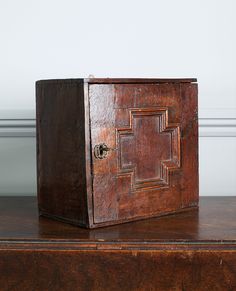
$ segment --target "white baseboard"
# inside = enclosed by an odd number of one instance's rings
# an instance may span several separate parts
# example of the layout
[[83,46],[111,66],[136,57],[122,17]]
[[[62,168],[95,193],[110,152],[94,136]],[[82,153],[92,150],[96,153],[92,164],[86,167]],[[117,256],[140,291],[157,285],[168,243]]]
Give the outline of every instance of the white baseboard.
[[[199,110],[199,137],[236,137],[236,108],[204,108]],[[24,110],[0,110],[0,137],[35,137],[36,133],[35,123],[35,111],[31,109]]]

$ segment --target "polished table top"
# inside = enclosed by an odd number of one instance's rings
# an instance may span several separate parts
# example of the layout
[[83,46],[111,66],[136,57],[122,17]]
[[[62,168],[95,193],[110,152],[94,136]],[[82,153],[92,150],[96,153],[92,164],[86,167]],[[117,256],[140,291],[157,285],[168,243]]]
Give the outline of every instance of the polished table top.
[[199,210],[194,210],[158,218],[154,218],[91,230],[85,229],[42,217],[38,217],[36,197],[0,197],[0,248],[40,248],[49,247],[56,248],[60,247],[67,248],[85,248],[89,249],[108,248],[112,248],[117,249],[142,247],[146,248],[171,247],[171,245],[181,247],[192,246],[212,246],[217,245],[217,247],[226,245],[230,248],[236,248],[236,197],[201,197]]

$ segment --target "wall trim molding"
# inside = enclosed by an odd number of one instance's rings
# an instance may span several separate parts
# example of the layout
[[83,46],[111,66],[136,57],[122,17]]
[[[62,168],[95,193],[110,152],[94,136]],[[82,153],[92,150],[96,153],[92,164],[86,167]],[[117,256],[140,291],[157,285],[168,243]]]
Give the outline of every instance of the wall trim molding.
[[[236,137],[236,108],[203,108],[199,110],[199,137]],[[31,109],[26,109],[24,110],[0,110],[0,137],[31,137],[31,138],[36,136],[36,129],[35,110]]]
[[236,118],[232,119],[222,119],[224,118],[211,119],[207,118],[209,119],[199,119],[199,136],[202,137],[236,137]]
[[236,137],[236,108],[200,108],[199,111],[199,136],[202,137]]
[[35,119],[12,119],[4,120],[0,119],[0,138],[3,137],[35,137],[36,135],[36,123]]

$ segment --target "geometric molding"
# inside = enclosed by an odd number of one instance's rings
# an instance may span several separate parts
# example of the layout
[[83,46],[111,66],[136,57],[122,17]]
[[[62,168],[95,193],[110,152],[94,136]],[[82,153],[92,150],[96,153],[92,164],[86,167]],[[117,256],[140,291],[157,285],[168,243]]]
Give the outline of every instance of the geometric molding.
[[129,127],[121,128],[117,129],[118,168],[118,176],[130,176],[131,180],[131,185],[133,191],[160,188],[169,186],[169,172],[180,168],[180,126],[177,124],[168,124],[168,108],[158,107],[154,108],[148,108],[130,109],[129,114],[130,118]]

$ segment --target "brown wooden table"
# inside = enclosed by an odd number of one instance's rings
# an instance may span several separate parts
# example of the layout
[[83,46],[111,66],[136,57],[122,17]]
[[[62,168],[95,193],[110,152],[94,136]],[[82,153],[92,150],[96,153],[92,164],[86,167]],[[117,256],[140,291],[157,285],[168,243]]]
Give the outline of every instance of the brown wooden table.
[[236,290],[236,197],[207,197],[201,198],[199,211],[191,211],[180,214],[92,230],[88,230],[43,218],[38,218],[36,197],[1,197],[0,202],[0,290],[41,290],[154,290],[221,290]]

